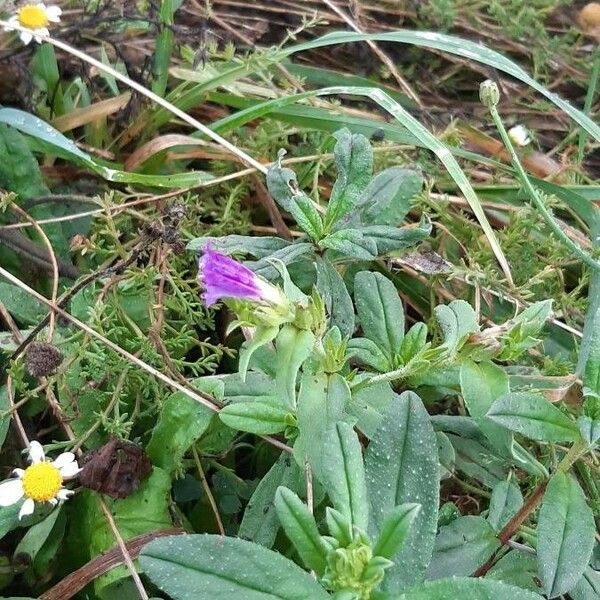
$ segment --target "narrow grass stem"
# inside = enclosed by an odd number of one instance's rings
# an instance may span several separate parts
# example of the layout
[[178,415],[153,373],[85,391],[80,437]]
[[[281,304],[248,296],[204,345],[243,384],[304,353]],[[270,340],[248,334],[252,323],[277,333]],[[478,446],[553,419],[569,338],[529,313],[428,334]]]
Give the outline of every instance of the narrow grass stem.
[[562,230],[560,226],[554,218],[538,192],[532,184],[520,161],[496,107],[489,106],[490,113],[499,132],[505,146],[511,158],[511,161],[520,181],[526,190],[530,198],[542,216],[547,225],[560,241],[566,246],[581,260],[593,269],[600,270],[600,263],[587,253],[577,244],[570,239]]

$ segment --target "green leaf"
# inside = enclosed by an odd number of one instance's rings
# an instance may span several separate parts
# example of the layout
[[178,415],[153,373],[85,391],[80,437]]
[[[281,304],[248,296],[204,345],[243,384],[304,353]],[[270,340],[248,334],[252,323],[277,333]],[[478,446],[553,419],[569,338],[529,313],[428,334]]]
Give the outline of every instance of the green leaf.
[[577,584],[569,593],[569,597],[573,600],[598,600],[600,597],[600,574],[595,570],[588,566],[585,570],[583,575]]
[[289,247],[291,243],[279,237],[265,236],[228,235],[221,237],[215,237],[207,236],[195,238],[188,242],[186,248],[191,251],[200,251],[204,249],[207,244],[211,244],[214,250],[226,255],[243,254],[248,254],[260,259],[269,256],[274,252]]
[[495,448],[505,455],[509,455],[512,442],[512,435],[506,428],[491,421],[486,414],[496,399],[510,392],[509,378],[504,370],[491,362],[482,362],[478,364],[471,360],[466,360],[460,366],[460,377],[461,393],[469,413]]
[[487,413],[487,416],[497,423],[528,438],[543,441],[552,442],[573,441],[579,437],[577,425],[541,395],[528,392],[513,392],[505,395],[496,400]]
[[376,246],[378,255],[386,254],[393,251],[404,250],[413,246],[423,241],[430,235],[432,226],[430,222],[426,220],[422,220],[419,224],[413,224],[400,227],[391,227],[383,225],[372,225],[360,228],[360,231],[366,239],[373,242]]
[[479,600],[542,600],[541,596],[536,593],[489,579],[482,579],[454,577],[448,579],[442,579],[422,584],[398,596],[389,596],[386,600],[454,600],[458,599]]
[[436,540],[432,559],[427,574],[427,579],[439,579],[452,576],[469,576],[480,566],[486,562],[500,545],[493,527],[483,517],[470,515],[458,518],[448,525],[441,528]]
[[589,446],[593,446],[600,438],[600,421],[585,415],[578,416],[577,423],[580,434]]
[[405,392],[393,400],[370,444],[365,455],[365,464],[368,492],[371,503],[371,529],[374,536],[381,531],[386,518],[394,511],[396,506],[406,503],[419,503],[422,509],[415,519],[407,540],[400,551],[393,559],[395,565],[388,570],[383,583],[384,591],[397,592],[422,580],[430,560],[436,535],[439,494],[439,472],[436,437],[427,412],[418,396],[411,392]]
[[216,535],[184,535],[157,539],[146,545],[141,552],[140,561],[145,574],[151,581],[174,600],[198,600],[201,595],[214,600],[229,600],[236,598],[247,600],[326,600],[330,597],[313,578],[292,562],[279,554],[247,541]]
[[383,524],[378,538],[372,553],[376,556],[381,556],[390,560],[399,552],[406,540],[413,522],[420,510],[420,504],[404,504],[396,507],[388,516]]
[[14,553],[14,559],[26,563],[33,563],[45,544],[49,541],[54,542],[59,545],[62,539],[66,522],[66,516],[63,514],[62,507],[58,507],[49,514],[46,518],[29,528],[17,546]]
[[334,250],[353,260],[373,260],[377,255],[377,245],[373,240],[367,237],[358,229],[343,229],[332,233],[320,240],[319,245],[320,247]]
[[577,583],[583,574],[591,556],[595,538],[595,524],[592,512],[588,506],[583,492],[575,479],[569,475],[559,472],[552,477],[545,492],[539,515],[537,533],[538,573],[544,589],[549,598],[555,598],[570,591]]
[[423,178],[417,171],[398,167],[391,167],[377,174],[371,181],[360,197],[356,210],[350,218],[350,224],[358,221],[365,225],[380,225],[387,226],[400,224],[408,213],[410,209],[410,201],[421,191],[423,184]]
[[327,311],[330,317],[330,327],[337,326],[343,336],[351,336],[354,331],[354,310],[352,300],[342,277],[334,266],[328,260],[319,258],[315,263],[315,267],[317,272],[317,290],[324,300]]
[[274,507],[275,494],[278,487],[283,486],[300,493],[305,486],[304,475],[296,463],[288,454],[283,452],[277,461],[260,481],[246,507],[243,518],[238,531],[238,537],[249,540],[266,547],[271,547],[275,541],[276,536],[280,526]]
[[299,370],[303,363],[310,355],[314,349],[315,337],[313,333],[307,330],[301,330],[292,325],[285,325],[280,331],[276,339],[276,383],[278,394],[282,402],[286,402],[288,407],[296,408],[296,382]]
[[490,501],[487,519],[490,524],[496,531],[500,531],[504,527],[523,505],[523,497],[519,487],[509,481],[502,481],[494,487]]
[[326,521],[330,535],[332,536],[339,542],[340,546],[345,547],[352,543],[353,534],[351,521],[339,511],[327,505],[326,510]]
[[367,338],[354,338],[349,341],[347,348],[349,356],[366,366],[370,367],[375,370],[383,373],[393,369],[393,364],[390,360],[383,352],[375,342]]
[[369,386],[357,390],[356,388],[352,390],[352,396],[348,408],[348,413],[357,418],[356,427],[370,439],[373,439],[377,430],[382,423],[383,417],[391,404],[396,401],[396,395],[387,381],[382,383]]
[[255,261],[247,261],[245,265],[259,275],[269,280],[275,279],[280,276],[280,272],[274,265],[272,261],[276,260],[280,261],[287,266],[303,259],[313,253],[313,244],[297,242],[293,244],[277,250],[268,256]]
[[373,169],[373,152],[369,140],[361,134],[352,134],[348,129],[344,128],[334,134],[337,140],[334,150],[334,157],[338,175],[330,196],[325,219],[326,226],[331,227],[356,206],[359,198],[366,188],[371,178]]
[[451,354],[457,352],[471,333],[479,331],[479,327],[476,315],[473,309],[468,303],[463,300],[455,300],[447,305],[439,305],[434,308],[435,317],[441,329],[444,341],[443,345]]
[[298,187],[296,175],[291,169],[281,167],[276,161],[269,168],[267,174],[267,188],[275,200],[281,207],[292,215],[300,227],[315,240],[319,239],[323,232],[323,222],[311,199]]
[[350,391],[346,380],[339,374],[329,374],[321,373],[314,375],[310,373],[304,373],[301,380],[297,414],[298,420],[299,436],[294,445],[294,455],[298,463],[302,468],[307,458],[312,468],[313,473],[317,479],[322,479],[323,444],[329,427],[339,421],[351,419],[345,413],[345,407],[350,397]]
[[[125,541],[142,534],[171,527],[172,523],[169,508],[169,493],[171,486],[171,480],[168,474],[156,466],[149,478],[144,481],[135,493],[122,500],[105,499],[121,535]],[[69,503],[70,514],[68,544],[71,553],[80,565],[115,546],[114,535],[100,506],[97,493],[85,490],[76,495]],[[94,585],[97,594],[104,600],[115,598],[114,589],[125,578],[130,577],[126,568],[122,566],[112,570],[96,579]]]
[[366,532],[369,518],[369,508],[363,463],[362,450],[358,437],[350,425],[341,421],[330,426],[325,437],[323,448],[323,483],[335,509],[339,511],[354,526]]
[[305,566],[313,570],[320,576],[325,572],[328,550],[320,535],[314,518],[305,503],[292,491],[285,487],[279,487],[275,497],[275,506],[279,520],[286,534],[296,549]]
[[273,434],[285,430],[289,423],[290,408],[282,405],[278,398],[260,397],[251,402],[243,402],[230,404],[222,408],[218,417],[228,426],[235,429],[261,435]]
[[397,291],[393,283],[382,274],[374,272],[362,271],[355,276],[354,289],[355,304],[364,336],[372,340],[385,355],[391,363],[393,359],[400,350],[404,335],[404,310]]
[[277,336],[279,332],[279,326],[268,327],[266,326],[257,326],[253,336],[245,341],[240,348],[239,355],[238,370],[242,381],[245,381],[247,371],[250,360],[257,349],[273,341]]
[[[0,418],[0,449],[3,446],[7,436],[11,421],[11,417],[10,412],[4,416]],[[0,387],[0,412],[8,411],[10,408],[6,384]]]
[[188,397],[180,391],[169,396],[164,402],[156,424],[153,429],[150,440],[146,448],[146,452],[153,463],[168,472],[172,472],[179,466],[184,455],[192,444],[199,439],[208,427],[214,414],[211,410]]
[[528,553],[517,550],[512,550],[500,558],[488,573],[486,577],[536,592],[540,590],[537,580],[537,559],[535,553]]

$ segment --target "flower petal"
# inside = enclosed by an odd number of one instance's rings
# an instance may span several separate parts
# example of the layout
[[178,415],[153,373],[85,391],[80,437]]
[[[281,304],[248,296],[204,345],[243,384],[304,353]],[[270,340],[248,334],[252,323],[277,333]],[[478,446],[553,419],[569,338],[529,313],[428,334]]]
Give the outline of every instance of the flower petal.
[[46,8],[46,14],[49,21],[57,23],[60,22],[60,18],[63,10],[59,7],[53,5]]
[[63,466],[59,468],[59,470],[63,478],[68,478],[73,477],[79,473],[82,469],[78,465],[76,461],[70,463]]
[[63,488],[58,491],[56,498],[59,500],[66,500],[72,496],[74,492],[71,490],[64,488]]
[[15,468],[12,472],[13,475],[20,478],[21,480],[23,477],[25,472],[24,470],[19,468]]
[[30,442],[29,449],[29,459],[33,464],[41,462],[45,460],[45,454],[42,446],[39,442],[35,441]]
[[50,505],[54,507],[55,506],[58,504],[58,500],[57,498],[53,498],[49,500],[48,501]]
[[21,508],[19,514],[19,520],[20,520],[25,516],[31,515],[34,511],[35,507],[35,503],[32,499],[28,498],[29,499],[26,499]]
[[50,34],[49,30],[46,28],[39,28],[35,30],[34,31],[34,38],[37,43],[42,43],[43,40],[42,40],[40,36],[49,36]]
[[75,460],[75,455],[71,452],[64,452],[57,457],[52,463],[56,468],[60,469],[65,466],[71,463]]
[[24,45],[28,45],[32,40],[33,39],[33,35],[31,32],[27,31],[24,31],[20,32],[20,38]]
[[12,505],[19,501],[24,496],[24,491],[21,479],[13,479],[3,482],[0,486],[0,506],[4,507]]

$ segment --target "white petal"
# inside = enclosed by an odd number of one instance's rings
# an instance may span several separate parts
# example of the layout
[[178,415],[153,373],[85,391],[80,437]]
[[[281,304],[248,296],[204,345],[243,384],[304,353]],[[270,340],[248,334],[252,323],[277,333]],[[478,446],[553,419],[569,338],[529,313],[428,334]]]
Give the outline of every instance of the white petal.
[[53,507],[57,505],[58,504],[58,500],[55,498],[53,498],[48,501]]
[[33,35],[28,31],[24,31],[20,32],[20,38],[23,43],[23,44],[27,45],[32,41],[33,37]]
[[19,514],[19,520],[23,518],[25,516],[31,515],[34,511],[35,507],[35,503],[32,499],[28,498],[29,499],[26,499],[21,508]]
[[[29,448],[29,458],[32,463],[37,463],[42,462],[45,458],[45,454],[42,445],[36,441],[31,441]],[[31,36],[29,40],[31,42]],[[24,41],[23,39],[24,43],[29,43]]]
[[20,479],[14,479],[3,482],[0,486],[0,506],[6,507],[14,504],[20,500],[23,497],[24,493],[22,482]]
[[46,11],[46,7],[45,3],[41,2],[39,3],[37,3],[36,7],[44,11],[44,12]]
[[15,468],[12,472],[13,475],[19,477],[21,480],[23,477],[25,472],[24,470],[19,468]]
[[50,6],[46,8],[46,16],[50,22],[56,22],[56,23],[60,22],[60,17],[62,13],[62,9],[57,6]]
[[48,29],[46,28],[40,28],[35,30],[34,31],[34,38],[37,43],[42,43],[43,39],[39,36],[49,36],[50,34]]
[[75,493],[71,490],[69,490],[64,488],[59,490],[56,496],[57,500],[66,500]]
[[78,464],[74,461],[64,466],[59,469],[61,474],[63,478],[68,478],[73,477],[79,473],[82,469],[79,468]]
[[65,466],[71,463],[75,460],[75,455],[71,452],[66,452],[59,455],[52,463],[56,468],[60,469]]
[[3,26],[4,31],[14,31],[14,28],[9,25],[12,24],[18,24],[18,18],[16,15],[11,17],[7,20],[7,25]]

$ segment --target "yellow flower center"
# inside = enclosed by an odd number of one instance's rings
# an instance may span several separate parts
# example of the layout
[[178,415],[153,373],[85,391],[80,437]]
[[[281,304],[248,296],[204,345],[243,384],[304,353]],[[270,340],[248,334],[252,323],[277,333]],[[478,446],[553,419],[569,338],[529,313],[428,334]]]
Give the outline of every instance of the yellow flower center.
[[22,482],[25,495],[29,498],[37,502],[45,502],[55,498],[62,485],[63,480],[60,472],[58,468],[48,462],[41,462],[28,467],[25,471]]
[[43,8],[35,5],[24,5],[18,12],[17,16],[19,24],[23,27],[34,30],[46,27],[48,26],[49,22],[46,12]]

